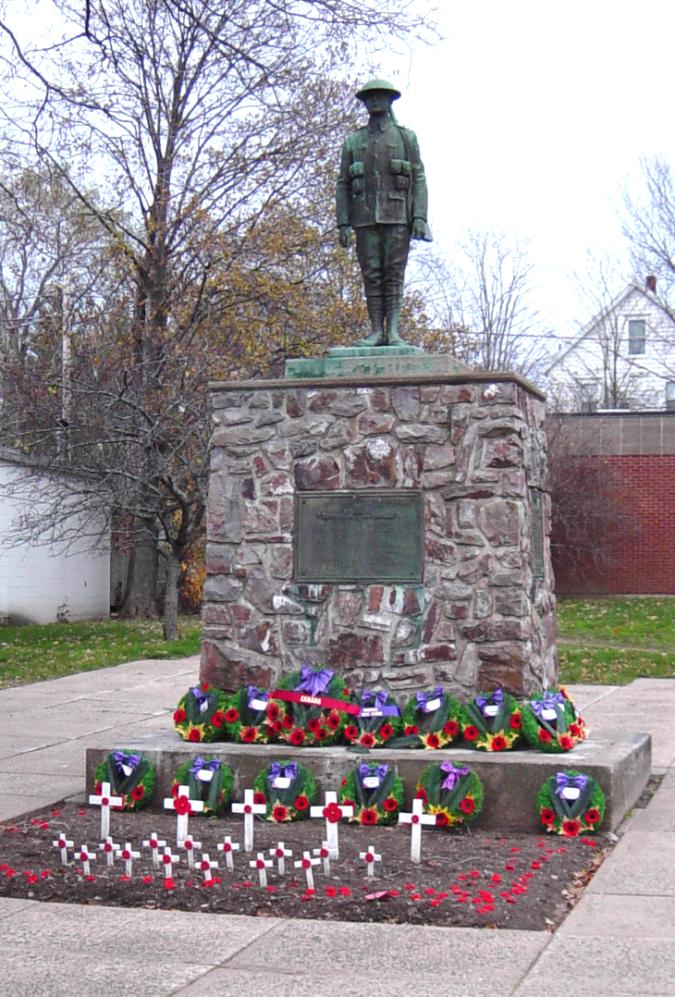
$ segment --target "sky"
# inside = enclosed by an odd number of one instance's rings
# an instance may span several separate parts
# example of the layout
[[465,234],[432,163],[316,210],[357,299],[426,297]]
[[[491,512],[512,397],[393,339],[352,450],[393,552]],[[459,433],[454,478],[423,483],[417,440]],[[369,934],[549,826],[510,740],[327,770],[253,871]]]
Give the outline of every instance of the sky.
[[[586,269],[586,252],[626,255],[620,220],[622,189],[640,189],[640,158],[660,154],[675,164],[673,61],[675,5],[664,0],[643,0],[639,4],[622,0],[572,0],[565,5],[545,0],[452,0],[435,16],[444,39],[430,46],[415,45],[410,51],[388,52],[379,57],[378,72],[404,92],[394,108],[399,121],[417,133],[428,179],[430,203],[429,217],[437,249],[450,260],[467,227],[505,230],[528,245],[528,254],[537,271],[536,303],[544,320],[559,329],[587,321],[573,275]],[[622,288],[627,270],[617,277]]]

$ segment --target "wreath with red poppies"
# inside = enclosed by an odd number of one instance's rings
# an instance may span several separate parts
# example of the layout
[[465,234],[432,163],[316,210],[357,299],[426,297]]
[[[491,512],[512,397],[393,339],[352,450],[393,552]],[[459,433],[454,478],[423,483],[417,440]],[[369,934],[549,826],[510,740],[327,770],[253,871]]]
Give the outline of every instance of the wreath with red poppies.
[[469,747],[480,750],[497,752],[512,749],[521,738],[522,720],[521,709],[513,696],[499,688],[491,692],[480,693],[464,706],[464,724],[462,732],[464,740]]
[[189,786],[189,799],[202,801],[204,805],[203,813],[207,815],[222,816],[232,796],[233,786],[233,774],[231,768],[219,759],[209,755],[205,756],[198,755],[179,766],[173,778],[171,790],[173,796],[177,795],[178,786],[185,785]]
[[476,820],[481,811],[483,802],[483,785],[477,774],[465,766],[459,766],[450,761],[429,764],[421,773],[416,786],[416,796],[422,799],[427,813],[436,814],[436,827],[450,828],[471,823]]
[[604,794],[594,777],[570,769],[563,771],[558,771],[544,782],[537,795],[537,804],[539,820],[547,831],[568,837],[576,837],[581,834],[593,833],[599,828],[605,815],[606,801]]
[[406,703],[403,712],[403,737],[397,741],[397,746],[420,747],[431,750],[446,747],[460,738],[464,719],[463,709],[458,701],[444,692],[441,686],[427,692],[419,692]]
[[267,805],[265,820],[278,823],[307,819],[310,814],[310,808],[316,797],[316,783],[310,771],[303,764],[293,761],[281,760],[272,762],[259,772],[254,782],[254,803]]
[[342,782],[338,796],[340,805],[354,807],[354,814],[348,821],[366,826],[395,824],[398,819],[398,815],[403,804],[404,792],[403,781],[393,766],[371,762],[363,762],[354,768]]
[[358,716],[350,717],[343,730],[345,741],[368,749],[382,746],[402,733],[403,725],[400,708],[394,699],[384,691],[363,690],[360,695],[360,703]]
[[579,740],[585,740],[588,736],[589,730],[583,717],[569,694],[567,688],[561,685],[559,689],[560,694],[565,698],[572,709],[572,723],[570,723],[570,729],[573,735]]
[[125,749],[118,749],[109,753],[103,761],[97,766],[94,777],[94,792],[100,795],[102,782],[110,783],[111,796],[121,797],[123,801],[121,807],[115,808],[130,811],[139,810],[149,805],[152,797],[156,780],[156,768],[143,754]]
[[522,720],[522,732],[529,745],[550,753],[560,753],[572,750],[583,737],[582,727],[575,721],[575,710],[571,701],[558,691],[546,691],[540,695],[532,698],[523,704],[521,712]]
[[270,739],[272,732],[267,722],[267,711],[269,703],[269,692],[253,685],[249,685],[235,693],[228,701],[224,713],[224,730],[229,739],[246,744],[257,743],[267,743]]
[[347,713],[357,714],[359,708],[351,701],[350,692],[343,679],[330,670],[315,669],[308,666],[304,666],[284,677],[275,690],[271,691],[267,711],[266,722],[273,736],[293,746],[325,746],[336,743],[341,737]]
[[202,683],[189,689],[179,702],[173,716],[175,728],[184,740],[197,743],[224,740],[226,736],[225,723],[225,712],[228,706],[228,701],[225,692],[210,686],[206,683]]

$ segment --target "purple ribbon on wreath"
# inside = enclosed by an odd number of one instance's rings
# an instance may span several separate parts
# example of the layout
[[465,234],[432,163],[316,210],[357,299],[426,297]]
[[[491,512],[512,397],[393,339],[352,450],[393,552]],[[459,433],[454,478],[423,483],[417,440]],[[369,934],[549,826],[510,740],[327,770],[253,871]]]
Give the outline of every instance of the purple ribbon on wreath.
[[373,766],[366,763],[363,763],[358,766],[358,775],[361,782],[367,777],[378,777],[381,783],[386,776],[389,770],[389,766],[385,764],[380,764]]
[[199,686],[195,686],[190,690],[193,696],[196,700],[199,707],[200,713],[205,711],[208,705],[209,697],[208,693],[203,692]]
[[123,767],[123,765],[133,770],[138,766],[141,757],[140,754],[130,754],[120,751],[115,751],[113,754],[113,761],[119,774],[126,777]]
[[278,778],[287,778],[293,781],[297,776],[298,765],[294,762],[283,764],[276,762],[272,762],[269,767],[268,774],[268,779],[273,786]]
[[335,673],[330,670],[315,670],[308,666],[302,666],[300,681],[295,688],[296,691],[306,692],[310,695],[315,696],[319,696],[325,692]]
[[198,755],[195,758],[190,770],[190,774],[196,779],[198,778],[198,773],[203,770],[217,772],[221,765],[221,761],[217,759],[213,759],[207,763],[202,757]]
[[565,789],[569,787],[577,787],[582,793],[587,785],[589,777],[582,774],[575,776],[569,776],[563,772],[557,772],[555,777],[556,783],[555,790],[555,794],[561,797]]
[[437,687],[432,691],[427,693],[421,692],[416,693],[417,709],[426,712],[434,712],[429,709],[427,704],[433,700],[442,698],[443,694],[443,687]]
[[393,704],[387,704],[387,692],[381,691],[363,690],[361,694],[361,710],[360,715],[366,716],[370,713],[378,713],[383,716],[400,716],[400,711],[397,705]]
[[565,697],[560,693],[548,693],[540,700],[532,700],[529,704],[537,717],[541,720],[543,710],[548,709],[554,709],[559,705],[564,707]]
[[256,699],[262,701],[267,702],[269,698],[269,692],[260,689],[252,684],[247,687],[247,705],[249,709],[254,709],[251,705],[252,701]]
[[490,694],[491,695],[485,696],[479,695],[475,697],[475,704],[482,713],[487,705],[500,705],[503,701],[503,690],[499,687]]
[[453,790],[461,778],[469,774],[469,767],[461,767],[453,765],[449,760],[441,763],[440,768],[447,775],[441,785],[441,789]]

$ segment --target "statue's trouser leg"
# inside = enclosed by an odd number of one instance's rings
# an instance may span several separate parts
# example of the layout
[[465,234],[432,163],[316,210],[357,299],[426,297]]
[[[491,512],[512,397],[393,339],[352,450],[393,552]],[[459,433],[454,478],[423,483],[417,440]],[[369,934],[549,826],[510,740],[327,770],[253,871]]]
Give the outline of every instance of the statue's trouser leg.
[[384,308],[383,283],[382,241],[380,231],[383,226],[356,227],[356,250],[363,277],[367,307],[372,329],[372,335],[360,341],[361,345],[382,345],[384,341]]
[[386,319],[386,336],[388,345],[397,345],[405,342],[399,335],[400,314],[403,296],[404,276],[408,256],[410,240],[410,232],[407,225],[388,225],[382,227],[384,231],[382,242],[383,248],[383,293]]

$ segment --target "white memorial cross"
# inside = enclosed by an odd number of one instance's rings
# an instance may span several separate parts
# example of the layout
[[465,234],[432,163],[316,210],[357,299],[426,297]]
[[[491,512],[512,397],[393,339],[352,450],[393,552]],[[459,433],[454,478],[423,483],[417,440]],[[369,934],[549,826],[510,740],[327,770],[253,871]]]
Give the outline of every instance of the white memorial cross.
[[211,870],[218,867],[218,862],[210,860],[208,853],[203,853],[201,860],[198,863],[198,869],[204,873],[204,883],[213,883],[213,878]]
[[189,869],[194,870],[195,865],[194,860],[194,849],[201,849],[201,841],[194,841],[191,835],[188,834],[183,841],[178,843],[178,848],[186,851],[187,863]]
[[203,811],[204,807],[204,803],[199,800],[191,800],[189,794],[189,786],[181,784],[178,788],[176,797],[164,798],[164,808],[174,810],[177,815],[177,845],[180,847],[182,843],[188,835],[188,823],[190,814]]
[[354,809],[351,805],[337,804],[337,793],[333,791],[327,791],[324,797],[324,804],[310,807],[310,817],[324,817],[326,824],[326,837],[331,858],[337,859],[339,855],[338,830],[340,820],[354,816]]
[[116,857],[116,853],[120,851],[120,846],[116,844],[111,836],[107,836],[104,842],[103,842],[97,847],[105,854],[107,866],[112,869]]
[[177,863],[181,860],[178,855],[172,855],[170,847],[165,847],[161,860],[164,866],[164,878],[168,879],[172,878],[173,872],[173,862]]
[[421,837],[423,825],[435,826],[436,822],[436,817],[432,814],[425,814],[423,801],[420,797],[413,799],[412,812],[400,812],[398,820],[400,824],[411,824],[411,861],[416,864],[421,863]]
[[373,878],[375,873],[375,867],[376,863],[381,861],[381,854],[376,853],[373,846],[369,844],[367,852],[360,852],[359,857],[367,863],[367,872],[368,878]]
[[87,845],[85,844],[81,846],[78,856],[79,860],[82,864],[83,873],[86,877],[91,875],[90,861],[91,862],[96,860],[96,855],[90,852]]
[[310,851],[303,851],[303,858],[294,862],[294,867],[304,869],[306,876],[307,888],[314,889],[313,866],[320,864],[320,858],[312,858]]
[[101,819],[100,838],[103,842],[109,836],[110,830],[110,810],[111,806],[123,806],[123,797],[111,796],[111,789],[109,781],[101,783],[101,794],[92,794],[88,798],[90,804],[101,807]]
[[266,804],[256,804],[253,802],[254,798],[254,792],[251,788],[244,791],[244,803],[233,803],[231,809],[233,813],[244,814],[244,851],[248,853],[253,852],[254,830],[254,816],[257,814],[264,814],[268,811]]
[[73,847],[74,842],[66,839],[64,835],[60,835],[56,841],[53,841],[53,846],[60,850],[61,865],[68,866],[68,848]]
[[132,876],[132,870],[133,860],[136,858],[140,858],[140,852],[132,850],[131,844],[126,841],[124,848],[118,850],[121,858],[125,864],[125,875],[131,878]]
[[240,845],[237,843],[232,841],[230,836],[226,836],[222,843],[217,843],[217,850],[223,852],[227,868],[231,873],[234,869],[233,856],[234,852],[240,849]]
[[285,875],[285,858],[291,858],[293,853],[291,849],[286,849],[283,841],[279,841],[276,847],[269,849],[269,853],[272,857],[277,859],[278,874],[281,876]]
[[325,876],[330,876],[331,872],[330,863],[330,851],[327,841],[323,841],[321,847],[313,849],[313,854],[319,857],[322,863],[322,871]]
[[153,868],[158,869],[160,868],[160,862],[159,849],[167,844],[165,840],[160,840],[158,836],[155,832],[151,832],[150,837],[142,842],[143,846],[149,848],[152,854],[152,858]]
[[273,861],[270,859],[265,859],[263,852],[258,852],[256,859],[249,861],[249,867],[257,869],[259,877],[259,883],[260,887],[265,888],[267,885],[267,869],[273,867]]

